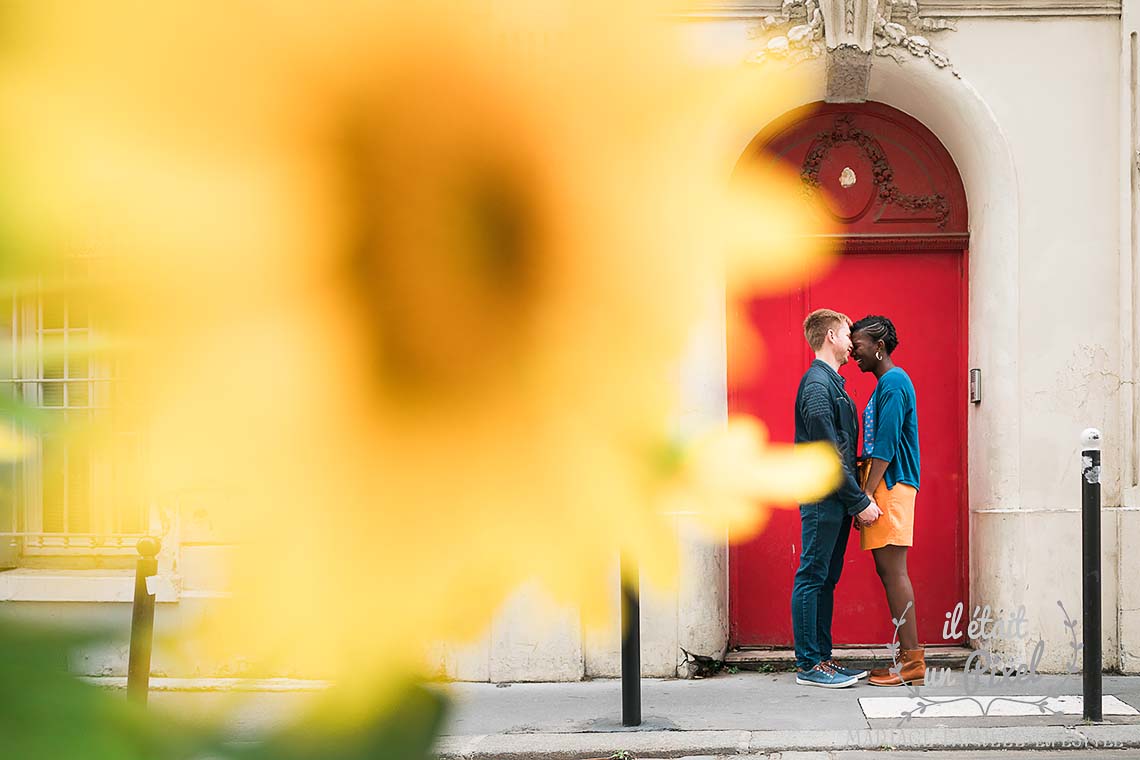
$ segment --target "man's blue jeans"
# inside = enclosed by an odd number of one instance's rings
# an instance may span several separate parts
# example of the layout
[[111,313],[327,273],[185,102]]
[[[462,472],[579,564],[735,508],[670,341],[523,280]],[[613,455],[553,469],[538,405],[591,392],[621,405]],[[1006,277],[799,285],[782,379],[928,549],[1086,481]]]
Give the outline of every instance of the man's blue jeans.
[[830,659],[832,652],[831,628],[834,603],[834,592],[842,571],[846,547],[853,518],[838,504],[825,502],[800,506],[802,537],[801,561],[795,577],[792,595],[792,612],[797,666],[801,669],[809,669],[821,661]]

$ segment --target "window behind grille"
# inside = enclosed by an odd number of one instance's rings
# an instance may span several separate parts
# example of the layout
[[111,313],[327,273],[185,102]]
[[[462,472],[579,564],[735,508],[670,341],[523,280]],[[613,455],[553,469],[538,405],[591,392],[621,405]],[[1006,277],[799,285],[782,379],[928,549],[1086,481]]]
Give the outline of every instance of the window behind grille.
[[87,350],[97,331],[88,302],[79,294],[97,260],[89,257],[69,258],[60,287],[42,280],[35,292],[6,294],[1,306],[0,328],[11,337],[11,346],[1,365],[6,392],[37,409],[49,424],[39,428],[23,427],[36,443],[32,454],[23,461],[8,465],[0,492],[0,562],[10,565],[33,556],[131,553],[137,537],[146,531],[145,510],[139,490],[139,437],[119,403],[113,406],[116,381],[110,361]]

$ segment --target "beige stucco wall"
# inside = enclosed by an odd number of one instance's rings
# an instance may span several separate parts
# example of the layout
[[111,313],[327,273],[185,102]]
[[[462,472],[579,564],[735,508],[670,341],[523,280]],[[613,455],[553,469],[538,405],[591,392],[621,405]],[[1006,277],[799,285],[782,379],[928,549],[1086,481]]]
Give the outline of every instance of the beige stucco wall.
[[[924,121],[947,144],[964,177],[971,211],[970,364],[983,370],[984,403],[970,410],[971,601],[1007,609],[1026,604],[1032,635],[1046,640],[1045,668],[1064,668],[1071,651],[1058,600],[1077,618],[1081,607],[1079,431],[1092,425],[1105,433],[1104,518],[1104,621],[1106,665],[1136,669],[1136,594],[1118,580],[1136,576],[1139,530],[1134,491],[1121,489],[1122,466],[1131,452],[1131,405],[1122,403],[1134,389],[1122,335],[1128,335],[1128,290],[1120,288],[1121,252],[1129,253],[1129,241],[1122,236],[1121,165],[1130,163],[1121,131],[1121,19],[1103,18],[961,19],[956,30],[931,34],[931,43],[951,58],[960,79],[922,59],[877,60],[871,74],[871,98],[894,105]],[[699,32],[703,48],[726,58],[749,48],[746,23],[706,23]],[[1018,654],[1025,642],[1007,641],[996,648]]]
[[[1064,669],[1072,652],[1058,601],[1076,618],[1081,609],[1079,431],[1093,425],[1105,433],[1104,556],[1105,664],[1136,669],[1137,596],[1117,581],[1136,574],[1140,527],[1121,486],[1121,465],[1130,431],[1121,402],[1122,381],[1129,378],[1122,354],[1121,225],[1121,20],[1110,17],[1030,19],[962,18],[956,30],[931,34],[931,42],[950,57],[959,76],[919,59],[877,59],[872,75],[871,98],[899,107],[931,126],[955,157],[967,186],[972,224],[970,290],[970,364],[983,370],[984,401],[969,409],[971,577],[972,603],[1008,609],[1026,605],[1031,638],[1046,640],[1045,669]],[[691,573],[685,576],[686,604],[702,599],[708,614],[723,617],[688,641],[700,651],[718,651],[726,642],[725,550],[689,546]],[[695,421],[713,419],[723,411],[723,355],[710,347],[724,342],[715,330],[705,336],[683,371]],[[649,605],[645,615],[647,673],[664,674],[674,665],[665,646],[672,628],[694,631],[667,595]],[[757,44],[742,20],[693,23],[694,49],[725,61],[744,59]],[[615,674],[616,632],[607,637],[585,637],[582,674]],[[817,91],[800,94],[803,103],[823,98],[823,69],[818,61],[798,65],[815,80]],[[996,642],[997,650],[1020,655],[1024,641]]]
[[[930,34],[932,45],[950,56],[959,75],[920,59],[875,60],[870,97],[906,111],[933,129],[955,158],[966,186],[971,215],[969,365],[982,369],[984,400],[969,410],[971,602],[1006,609],[1026,604],[1031,636],[1046,640],[1045,668],[1062,669],[1071,652],[1057,600],[1080,617],[1079,431],[1093,425],[1105,432],[1104,599],[1105,663],[1140,671],[1140,588],[1125,581],[1140,574],[1140,514],[1133,472],[1121,465],[1133,455],[1137,357],[1127,336],[1134,334],[1132,304],[1138,288],[1131,235],[1136,223],[1129,197],[1133,153],[1127,82],[1122,80],[1121,39],[1132,29],[1135,0],[1127,0],[1125,17],[961,19],[957,30]],[[613,624],[587,632],[575,610],[557,605],[535,586],[518,590],[476,642],[435,646],[430,655],[432,666],[446,677],[468,680],[568,680],[618,674],[617,557],[609,592]],[[677,517],[682,574],[676,589],[643,589],[643,674],[676,675],[681,647],[703,654],[719,654],[727,643],[727,547],[702,541]],[[684,431],[724,419],[725,412],[723,300],[710,293],[708,315],[680,372]],[[224,552],[203,535],[195,545],[178,548],[170,565],[185,598],[169,605],[183,615],[225,590],[219,567]],[[695,51],[726,61],[743,60],[757,45],[744,21],[687,21]],[[823,62],[799,64],[815,84],[780,106],[785,109],[823,98]],[[93,662],[92,671],[109,672],[122,668],[122,652]],[[741,138],[741,149],[765,125],[759,122]],[[999,648],[1019,654],[1025,642],[1007,641]],[[208,674],[210,663],[197,663],[197,674]]]
[[[1106,666],[1119,665],[1119,639],[1131,633],[1118,625],[1118,578],[1129,575],[1118,549],[1118,536],[1136,535],[1136,512],[1122,512],[1121,467],[1128,446],[1121,414],[1121,306],[1118,289],[1120,237],[1119,170],[1120,161],[1120,22],[1116,19],[962,20],[957,32],[942,34],[942,45],[993,112],[1007,140],[1017,175],[1019,229],[1016,364],[1018,396],[1017,477],[995,503],[971,499],[972,593],[975,601],[1009,609],[1025,603],[1031,622],[1031,635],[1046,641],[1045,668],[1064,668],[1071,653],[1058,600],[1078,619],[1081,599],[1079,431],[1092,425],[1103,430],[1105,439],[1103,502],[1112,510],[1104,514],[1104,646]],[[988,454],[986,441],[971,437],[972,462]],[[977,292],[973,301],[1011,297],[1003,292]],[[989,329],[985,322],[972,321],[972,337]],[[1024,643],[1010,641],[1003,648],[1019,654]]]
[[[1121,288],[1122,256],[1130,254],[1121,196],[1124,149],[1121,70],[1121,18],[1084,18],[976,18],[959,20],[956,30],[930,34],[932,44],[951,58],[958,76],[920,59],[877,59],[872,72],[871,97],[913,114],[939,135],[957,162],[967,188],[971,218],[970,366],[983,369],[984,400],[969,411],[971,602],[1001,610],[1026,605],[1030,638],[1045,640],[1044,669],[1063,670],[1073,652],[1058,600],[1075,619],[1081,611],[1079,431],[1099,426],[1105,438],[1103,549],[1105,664],[1140,669],[1140,593],[1119,582],[1140,572],[1140,520],[1134,490],[1122,486],[1122,467],[1131,450],[1131,407],[1121,396],[1132,393],[1128,331],[1128,288]],[[689,544],[680,607],[675,594],[651,595],[644,614],[646,674],[670,675],[676,663],[669,650],[687,637],[688,647],[705,653],[720,651],[727,640],[726,549]],[[692,422],[714,420],[723,413],[723,336],[712,319],[682,373]],[[616,628],[603,635],[586,635],[579,651],[571,619],[550,656],[565,659],[574,675],[616,675]],[[757,46],[745,21],[698,21],[691,28],[694,50],[725,61],[742,59]],[[823,67],[810,61],[797,67],[814,79],[816,90],[800,94],[800,103],[823,99]],[[995,641],[997,651],[1020,655],[1027,641]],[[489,658],[514,656],[491,643]],[[700,616],[684,613],[696,601]]]

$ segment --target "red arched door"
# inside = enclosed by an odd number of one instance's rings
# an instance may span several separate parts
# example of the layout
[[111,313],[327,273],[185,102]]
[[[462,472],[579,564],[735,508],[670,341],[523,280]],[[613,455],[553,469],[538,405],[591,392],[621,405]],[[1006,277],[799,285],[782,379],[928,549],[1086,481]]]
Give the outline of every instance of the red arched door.
[[[908,561],[916,596],[920,640],[938,645],[945,612],[968,598],[966,439],[967,376],[967,208],[960,177],[948,152],[928,129],[901,111],[878,103],[809,106],[791,113],[755,138],[740,162],[782,161],[797,167],[804,184],[805,200],[828,225],[841,225],[840,261],[827,275],[786,295],[748,300],[745,314],[766,343],[764,366],[741,366],[730,344],[728,352],[733,387],[729,390],[729,411],[755,414],[766,422],[775,441],[793,440],[793,404],[798,381],[813,357],[802,334],[802,319],[813,309],[825,307],[845,312],[854,320],[869,314],[883,314],[895,321],[900,341],[893,359],[911,375],[917,390],[923,484],[917,502],[914,546]],[[777,511],[762,534],[730,549],[730,601],[731,637],[733,646],[792,645],[790,594],[801,547],[798,510]],[[861,552],[856,534],[849,541],[844,571],[837,592],[833,631],[836,645],[882,644],[892,639],[891,617],[869,552]],[[874,377],[862,374],[852,361],[840,371],[861,413],[874,386]]]

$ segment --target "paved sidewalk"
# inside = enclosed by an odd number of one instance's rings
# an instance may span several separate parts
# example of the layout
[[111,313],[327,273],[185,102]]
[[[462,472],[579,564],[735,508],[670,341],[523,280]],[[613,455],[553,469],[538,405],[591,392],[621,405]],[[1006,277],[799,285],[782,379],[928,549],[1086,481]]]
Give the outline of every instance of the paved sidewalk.
[[[1104,693],[1120,711],[1134,714],[1107,717],[1103,725],[1083,725],[1079,700],[1066,706],[1077,714],[997,715],[1028,700],[997,700],[992,697],[1080,695],[1080,678],[1044,675],[1034,684],[986,683],[982,703],[991,709],[984,716],[978,703],[962,700],[946,710],[957,717],[868,718],[866,713],[883,714],[884,702],[863,703],[859,700],[907,697],[904,689],[879,689],[865,685],[836,691],[795,685],[792,674],[740,673],[701,680],[643,680],[643,725],[632,729],[621,727],[621,688],[618,680],[599,680],[576,683],[506,685],[459,683],[446,686],[456,699],[456,708],[438,748],[445,760],[535,759],[560,760],[603,757],[625,749],[637,757],[717,756],[851,750],[1051,750],[1089,748],[1107,749],[1140,748],[1140,686],[1140,677],[1105,677]],[[920,689],[923,702],[942,702],[964,693],[961,686]],[[1053,701],[1046,704],[1056,707],[1065,703]]]
[[[619,680],[530,684],[455,683],[439,685],[453,697],[455,707],[437,748],[443,760],[573,760],[605,757],[622,749],[639,758],[721,757],[799,760],[923,757],[926,751],[950,750],[941,757],[971,756],[1016,759],[1000,751],[1036,750],[1048,753],[1028,756],[1038,760],[1085,747],[1090,757],[1140,758],[1140,689],[1140,677],[1105,677],[1106,721],[1098,725],[1083,725],[1079,701],[1052,700],[1046,704],[1067,709],[1067,714],[1009,715],[1015,708],[1027,713],[1024,696],[1080,695],[1080,678],[1044,676],[1035,684],[998,683],[977,694],[978,702],[963,700],[932,706],[928,712],[942,710],[946,716],[900,719],[895,701],[909,696],[905,689],[879,689],[862,684],[844,691],[795,686],[793,674],[740,673],[701,680],[643,680],[643,726],[628,729],[621,726],[621,688]],[[154,679],[151,703],[155,709],[174,712],[188,718],[212,716],[223,721],[234,741],[250,740],[299,716],[321,696],[325,683]],[[926,701],[945,703],[964,692],[961,685],[921,689],[919,693]],[[122,686],[114,679],[94,679],[109,687]],[[1133,714],[1108,716],[1108,707]],[[1015,701],[997,699],[1002,695],[1022,698]],[[991,709],[982,716],[979,703]]]

